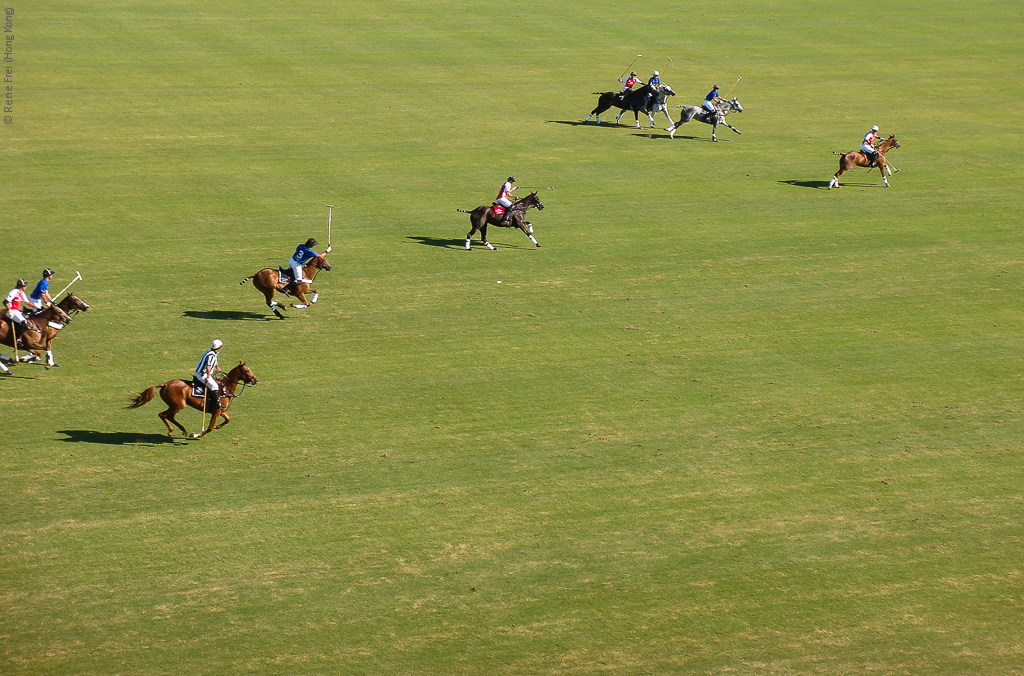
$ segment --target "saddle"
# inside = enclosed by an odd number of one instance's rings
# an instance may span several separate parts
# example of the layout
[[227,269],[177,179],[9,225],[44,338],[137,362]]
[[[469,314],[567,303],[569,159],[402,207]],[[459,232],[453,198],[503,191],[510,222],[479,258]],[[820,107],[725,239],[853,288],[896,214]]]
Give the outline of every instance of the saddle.
[[506,208],[498,203],[492,203],[492,208],[496,217],[503,217],[506,212]]
[[281,286],[280,290],[286,295],[292,295],[296,288],[296,286],[291,270],[279,267],[278,269],[279,285]]
[[226,396],[225,392],[221,392],[219,397],[212,396],[205,384],[193,377],[191,384],[191,392],[192,396],[201,397],[206,397],[206,409],[209,411],[215,408],[220,408],[220,398]]

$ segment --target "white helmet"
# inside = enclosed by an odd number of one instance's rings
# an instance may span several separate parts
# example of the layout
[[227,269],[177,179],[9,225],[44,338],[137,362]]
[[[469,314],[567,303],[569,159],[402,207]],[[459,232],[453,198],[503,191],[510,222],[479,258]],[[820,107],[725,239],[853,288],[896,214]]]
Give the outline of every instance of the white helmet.
[[652,75],[656,77],[660,75],[658,71],[654,71]]
[[875,132],[879,131],[879,127],[876,125],[871,127],[871,131],[875,131]]
[[211,345],[211,349],[216,350],[218,350],[222,348],[223,344],[222,340],[216,339],[214,340],[213,340]]

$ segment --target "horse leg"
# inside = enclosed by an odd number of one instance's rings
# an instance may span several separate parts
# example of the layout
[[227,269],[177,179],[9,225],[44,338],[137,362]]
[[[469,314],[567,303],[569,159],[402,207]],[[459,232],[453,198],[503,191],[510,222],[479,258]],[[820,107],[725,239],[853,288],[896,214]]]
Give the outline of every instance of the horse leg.
[[717,142],[716,133],[718,124],[717,119],[715,119],[711,122],[712,126],[712,140],[713,142]]
[[885,169],[886,166],[883,155],[879,160],[879,168],[885,187],[890,187],[886,176]]
[[847,171],[849,167],[845,166],[845,156],[840,158],[839,165],[839,169],[829,183],[828,189],[831,190],[833,186],[839,189],[839,177]]
[[738,134],[741,134],[741,132],[727,122],[723,120],[722,124],[723,124],[733,131]]
[[214,427],[211,419],[211,425],[209,429],[221,429],[230,422],[230,417],[222,410],[218,413],[223,420],[223,422],[215,427]]
[[490,243],[487,238],[487,221],[485,220],[480,230],[481,238],[484,244],[488,249],[493,250],[497,250],[497,248]]
[[295,296],[299,303],[295,304],[292,304],[292,307],[298,309],[305,309],[310,305],[306,302],[305,292],[310,290],[309,285],[307,284],[303,284],[296,287]]
[[515,224],[538,248],[541,246],[532,233],[528,228],[524,218],[520,215],[517,214]]

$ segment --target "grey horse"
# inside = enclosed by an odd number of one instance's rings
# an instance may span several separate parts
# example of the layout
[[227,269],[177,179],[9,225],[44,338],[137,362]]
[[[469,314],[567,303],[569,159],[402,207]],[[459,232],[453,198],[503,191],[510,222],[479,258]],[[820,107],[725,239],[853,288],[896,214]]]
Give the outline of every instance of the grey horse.
[[665,129],[670,132],[670,137],[674,138],[675,130],[681,125],[693,120],[712,125],[712,140],[717,142],[716,133],[718,124],[722,124],[738,134],[742,133],[727,122],[725,117],[730,111],[743,112],[743,109],[736,97],[718,106],[719,113],[715,114],[700,106],[675,106],[683,109],[680,121]]

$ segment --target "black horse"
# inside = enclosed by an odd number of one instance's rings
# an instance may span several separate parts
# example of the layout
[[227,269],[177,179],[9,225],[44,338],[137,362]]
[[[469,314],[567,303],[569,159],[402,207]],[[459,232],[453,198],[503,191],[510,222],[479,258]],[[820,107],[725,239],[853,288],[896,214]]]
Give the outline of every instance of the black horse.
[[[599,96],[599,102],[583,122],[589,121],[591,117],[596,115],[597,124],[600,124],[600,114],[615,106],[623,111],[616,117],[616,124],[627,110],[633,111],[636,119],[636,127],[640,127],[638,119],[639,112],[646,112],[650,118],[650,112],[651,99],[655,97],[656,91],[646,84],[638,89],[624,92],[593,92]],[[651,122],[653,127],[653,118]]]
[[730,111],[743,112],[743,109],[735,97],[730,101],[726,102],[717,107],[720,113],[712,113],[702,106],[675,106],[683,109],[680,119],[665,130],[670,132],[670,138],[674,138],[675,130],[681,125],[693,120],[712,125],[712,140],[717,142],[716,133],[718,124],[723,124],[738,134],[742,134],[739,130],[727,123],[725,117]]
[[516,227],[523,231],[527,236],[537,247],[541,246],[528,228],[530,224],[525,221],[524,214],[530,207],[535,207],[539,210],[545,209],[535,191],[529,195],[513,203],[506,217],[496,216],[493,206],[482,205],[471,211],[457,209],[458,212],[470,214],[470,218],[472,227],[466,238],[466,249],[471,250],[471,238],[476,232],[480,232],[481,238],[485,246],[492,250],[498,250],[487,239],[487,225],[492,224],[501,227]]

